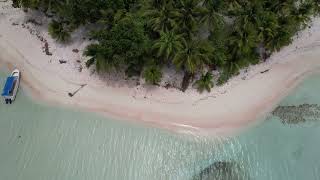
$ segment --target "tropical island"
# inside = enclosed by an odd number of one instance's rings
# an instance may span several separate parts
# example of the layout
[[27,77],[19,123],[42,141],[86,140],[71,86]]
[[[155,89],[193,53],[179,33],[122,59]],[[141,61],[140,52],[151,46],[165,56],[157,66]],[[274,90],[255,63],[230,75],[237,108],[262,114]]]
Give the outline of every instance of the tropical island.
[[[219,127],[230,128],[242,126],[244,122],[249,122],[262,113],[270,110],[277,101],[307,73],[319,68],[320,63],[317,57],[320,53],[316,43],[318,39],[320,4],[318,0],[293,1],[295,0],[279,1],[256,0],[252,1],[193,0],[167,1],[158,0],[154,1],[137,0],[133,1],[110,1],[70,0],[66,1],[34,0],[11,0],[3,3],[0,36],[0,46],[3,52],[0,56],[0,62],[8,66],[22,66],[26,75],[23,80],[30,92],[50,101],[70,105],[76,105],[88,110],[104,113],[112,116],[143,121],[166,128],[181,127],[195,129],[215,129]],[[314,52],[310,53],[303,48],[309,49],[313,48]],[[212,92],[213,85],[217,85]]]
[[80,26],[94,25],[96,27],[87,35],[95,41],[86,47],[84,55],[91,57],[86,63],[87,67],[95,64],[97,71],[124,70],[127,76],[143,76],[148,84],[157,84],[161,81],[162,69],[164,65],[175,67],[177,71],[183,71],[184,75],[180,90],[184,91],[188,88],[192,78],[197,74],[203,74],[196,82],[197,87],[201,93],[205,89],[209,91],[213,85],[211,71],[218,69],[219,73],[217,84],[225,83],[231,76],[238,74],[240,69],[264,60],[274,52],[289,44],[296,32],[306,27],[312,16],[319,12],[320,8],[318,0],[297,1],[293,0],[283,1],[271,1],[261,0],[252,1],[192,0],[158,0],[146,1],[142,0],[124,1],[83,1],[13,0],[13,7],[21,7],[27,12],[29,8],[41,11],[51,19],[49,26],[49,34],[58,41],[64,43],[70,39],[70,33]]

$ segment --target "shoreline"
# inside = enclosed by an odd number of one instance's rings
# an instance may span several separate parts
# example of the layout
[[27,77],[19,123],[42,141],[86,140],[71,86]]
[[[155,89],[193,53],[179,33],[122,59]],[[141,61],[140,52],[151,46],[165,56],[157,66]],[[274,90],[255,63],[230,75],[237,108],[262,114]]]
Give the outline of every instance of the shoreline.
[[[53,104],[75,107],[85,111],[98,113],[110,118],[132,121],[180,133],[199,135],[225,136],[259,121],[264,116],[269,112],[306,77],[320,69],[320,19],[315,19],[312,27],[301,32],[292,44],[271,56],[266,62],[248,68],[247,72],[242,71],[239,75],[233,78],[226,84],[220,87],[214,87],[211,93],[200,94],[194,89],[189,89],[184,93],[174,89],[166,89],[162,87],[150,87],[141,85],[130,87],[122,82],[116,84],[91,74],[89,70],[85,69],[80,74],[73,64],[64,65],[56,63],[57,59],[68,57],[83,58],[78,55],[70,55],[65,51],[71,51],[72,47],[85,46],[85,43],[69,45],[70,47],[55,44],[44,30],[40,28],[41,35],[47,38],[57,55],[47,57],[41,50],[41,43],[31,34],[24,29],[11,25],[11,22],[21,21],[21,12],[11,13],[9,9],[6,15],[0,19],[0,65],[10,69],[16,67],[22,70],[22,86],[33,99]],[[67,95],[77,89],[82,84],[88,85],[72,98]],[[259,73],[269,68],[267,73]]]
[[[192,122],[198,119],[188,118],[185,117],[185,120],[179,120],[179,116],[173,116],[161,114],[160,115],[151,113],[146,112],[147,115],[139,117],[131,117],[118,111],[110,111],[106,108],[102,108],[103,104],[97,104],[93,105],[87,104],[88,102],[80,101],[77,99],[73,100],[72,97],[68,99],[67,94],[63,95],[55,91],[50,91],[49,88],[45,86],[32,75],[33,72],[23,71],[22,78],[22,88],[27,95],[31,97],[35,101],[41,103],[45,103],[49,105],[62,105],[69,108],[76,108],[83,111],[97,113],[106,117],[118,120],[132,121],[145,124],[146,125],[158,128],[163,128],[174,132],[197,135],[215,135],[223,137],[233,134],[239,130],[243,129],[261,122],[268,113],[284,98],[288,95],[306,78],[314,74],[320,73],[320,65],[316,70],[305,72],[294,78],[290,81],[286,82],[285,88],[277,93],[272,94],[265,103],[260,103],[261,107],[256,107],[256,109],[249,110],[249,112],[239,112],[240,116],[234,115],[228,116],[228,113],[220,118],[227,122],[215,121],[211,122],[210,117],[202,118],[196,122]],[[1,65],[5,64],[7,70],[16,67],[20,67],[24,68],[24,66],[20,64],[16,66],[2,59],[4,52],[0,50],[1,51],[0,60]],[[158,117],[158,119],[152,119],[151,121],[145,120],[149,117]],[[48,92],[43,93],[44,90],[48,90]],[[168,123],[171,119],[173,122]],[[0,47],[3,48],[1,42]],[[230,117],[232,116],[237,117],[237,118]],[[12,60],[13,58],[7,58]],[[115,109],[119,109],[116,106]]]

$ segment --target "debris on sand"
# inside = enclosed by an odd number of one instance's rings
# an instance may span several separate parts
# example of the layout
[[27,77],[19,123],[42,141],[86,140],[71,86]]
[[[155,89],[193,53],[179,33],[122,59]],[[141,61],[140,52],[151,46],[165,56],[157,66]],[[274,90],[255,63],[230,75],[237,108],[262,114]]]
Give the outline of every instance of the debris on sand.
[[266,70],[259,72],[262,74],[267,72],[271,69],[268,69]]
[[68,95],[70,97],[72,97],[77,93],[88,84],[83,84],[81,85],[80,86],[77,90],[72,93],[69,92]]
[[60,64],[64,64],[68,62],[65,60],[60,59],[59,62]]
[[26,22],[26,24],[29,23],[39,26],[43,25],[42,24],[41,22],[38,22],[34,19],[28,19]]
[[49,44],[46,42],[45,41],[43,48],[46,55],[51,56],[52,56],[52,54],[49,50]]
[[73,49],[72,52],[77,53],[80,51],[77,49]]

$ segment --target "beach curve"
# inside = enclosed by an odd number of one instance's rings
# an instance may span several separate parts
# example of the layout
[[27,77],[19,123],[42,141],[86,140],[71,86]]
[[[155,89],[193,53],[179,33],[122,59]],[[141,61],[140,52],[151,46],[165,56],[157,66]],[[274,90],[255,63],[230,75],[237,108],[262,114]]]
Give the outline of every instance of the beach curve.
[[[51,57],[46,55],[39,51],[39,42],[27,32],[11,25],[9,18],[1,18],[0,23],[0,65],[10,69],[16,67],[22,70],[22,86],[33,99],[61,105],[76,107],[88,111],[102,114],[113,118],[145,123],[151,126],[168,129],[176,132],[206,135],[223,135],[231,133],[254,122],[273,109],[275,105],[295,87],[304,77],[319,70],[320,66],[320,19],[315,19],[311,28],[301,32],[291,45],[274,54],[267,62],[250,67],[248,71],[233,78],[224,86],[215,88],[211,93],[200,95],[194,89],[190,89],[185,93],[175,90],[168,90],[164,88],[146,88],[142,87],[138,90],[134,87],[123,86],[119,87],[109,86],[101,80],[89,77],[89,72],[85,72],[80,75],[74,68],[61,68],[62,64],[50,62]],[[82,84],[88,85],[72,98],[67,95],[77,89]],[[259,73],[267,69],[267,73]]]

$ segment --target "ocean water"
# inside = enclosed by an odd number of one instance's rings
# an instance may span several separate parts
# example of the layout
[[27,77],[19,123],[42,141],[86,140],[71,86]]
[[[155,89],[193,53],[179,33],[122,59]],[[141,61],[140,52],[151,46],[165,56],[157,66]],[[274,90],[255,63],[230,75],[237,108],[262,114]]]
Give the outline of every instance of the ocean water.
[[[307,79],[289,96],[280,104],[288,111],[269,115],[264,122],[239,134],[234,137],[222,140],[211,138],[194,137],[178,135],[159,129],[146,127],[128,122],[117,121],[99,116],[95,114],[41,104],[34,102],[20,90],[16,102],[11,106],[0,103],[0,180],[157,180],[194,180],[198,179],[245,180],[320,180],[320,119],[317,108],[320,103],[320,76],[316,75]],[[297,116],[300,122],[292,123],[284,123],[283,118],[287,117],[293,119]],[[0,84],[4,83],[6,74],[0,71]],[[308,104],[307,108],[300,108],[300,104]]]

